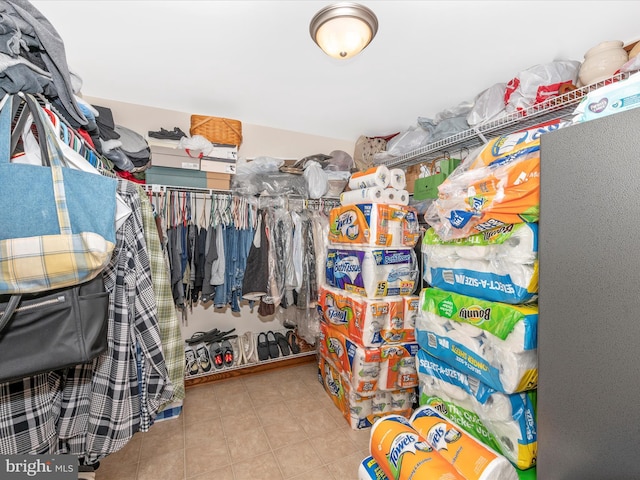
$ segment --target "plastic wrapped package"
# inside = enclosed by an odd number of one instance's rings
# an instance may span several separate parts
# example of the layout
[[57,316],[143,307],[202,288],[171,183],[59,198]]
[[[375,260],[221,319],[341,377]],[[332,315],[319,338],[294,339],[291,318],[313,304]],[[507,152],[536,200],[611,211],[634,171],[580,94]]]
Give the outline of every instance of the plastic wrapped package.
[[506,83],[497,83],[482,92],[477,96],[473,107],[467,115],[466,120],[470,126],[474,126],[485,123],[492,120],[495,120],[501,116],[500,114],[506,114],[504,99],[506,88]]
[[537,432],[536,409],[537,392],[535,390],[507,395],[500,393],[421,350],[416,356],[419,382],[419,405],[429,405],[444,413],[453,421],[467,432],[488,446],[501,453],[519,469],[528,469],[535,465],[537,453]]
[[264,173],[236,174],[232,176],[231,186],[231,190],[235,193],[243,195],[284,195],[291,194],[299,196],[303,198],[308,198],[309,194],[305,178],[301,175],[296,175],[278,172],[273,172],[269,173]]
[[433,288],[426,288],[420,293],[420,311],[416,320],[416,338],[422,349],[465,374],[472,376],[497,391],[510,394],[536,388],[538,379],[537,340],[538,308],[534,305],[519,306],[486,301]]
[[487,300],[515,304],[531,302],[537,298],[538,286],[538,224],[520,223],[507,225],[465,238],[448,241],[441,240],[432,229],[428,229],[423,237],[421,249],[423,262],[423,278],[429,285],[437,288]]
[[305,164],[303,176],[306,181],[308,194],[310,198],[315,199],[322,197],[329,190],[328,178],[327,174],[319,163],[314,161],[310,161]]
[[570,123],[557,120],[537,127],[492,139],[489,143],[473,151],[438,188],[438,197],[430,206],[425,214],[425,219],[434,229],[436,234],[443,240],[463,238],[508,224],[527,222],[537,222],[539,215],[540,154],[540,136],[545,133],[559,129]]
[[262,157],[257,157],[251,161],[247,161],[240,158],[236,164],[236,175],[261,174],[274,172],[278,172],[280,167],[284,165],[284,160],[276,158],[261,156]]

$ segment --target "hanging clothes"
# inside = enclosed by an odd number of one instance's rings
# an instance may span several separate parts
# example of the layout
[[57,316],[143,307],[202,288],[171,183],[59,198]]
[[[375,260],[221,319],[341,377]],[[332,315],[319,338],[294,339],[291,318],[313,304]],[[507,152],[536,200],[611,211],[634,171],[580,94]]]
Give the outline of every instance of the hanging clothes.
[[15,382],[0,384],[0,454],[70,454],[78,456],[83,464],[90,465],[125,446],[135,432],[146,430],[161,407],[174,399],[174,388],[167,371],[157,319],[156,297],[153,288],[149,257],[145,239],[140,198],[136,186],[121,179],[117,191],[131,209],[131,214],[116,232],[116,246],[110,263],[103,272],[106,287],[110,294],[107,350],[92,362],[67,369],[29,377]]

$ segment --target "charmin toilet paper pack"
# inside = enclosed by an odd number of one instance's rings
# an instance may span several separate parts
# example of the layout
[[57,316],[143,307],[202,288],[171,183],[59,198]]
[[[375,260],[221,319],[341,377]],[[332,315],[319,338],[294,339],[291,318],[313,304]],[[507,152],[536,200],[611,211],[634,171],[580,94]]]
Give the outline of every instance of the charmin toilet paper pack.
[[419,238],[420,230],[417,211],[412,207],[400,205],[390,205],[382,203],[361,203],[333,208],[329,214],[329,240],[332,245],[342,244],[353,245],[391,247],[414,247]]
[[493,389],[438,359],[420,350],[416,356],[420,394],[419,405],[430,405],[443,413],[466,431],[488,446],[501,453],[520,469],[527,469],[535,465],[537,450],[536,390],[506,395]]
[[416,336],[421,348],[464,373],[472,376],[498,391],[511,393],[534,389],[537,385],[537,332],[538,310],[536,305],[519,306],[483,300],[433,288],[422,289],[420,297],[421,308],[416,323]]
[[379,248],[363,247],[353,248],[343,247],[337,248],[328,248],[326,264],[326,281],[331,286],[369,298],[377,298],[396,295],[404,296],[413,294],[418,277],[418,270],[416,257],[413,249],[405,248]]
[[421,247],[423,262],[423,278],[429,285],[445,290],[492,301],[514,304],[531,302],[537,298],[538,286],[538,225],[533,222],[507,225],[462,239],[442,241],[431,228],[425,233]]

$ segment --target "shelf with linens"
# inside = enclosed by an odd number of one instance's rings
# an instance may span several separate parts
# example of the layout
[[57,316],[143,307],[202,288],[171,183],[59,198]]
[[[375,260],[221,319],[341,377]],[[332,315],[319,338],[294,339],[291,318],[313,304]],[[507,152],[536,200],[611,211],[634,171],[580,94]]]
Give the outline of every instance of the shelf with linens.
[[523,110],[514,112],[498,119],[487,122],[411,151],[400,156],[386,161],[384,165],[390,168],[407,168],[413,165],[434,160],[442,156],[443,152],[450,152],[473,148],[486,144],[489,138],[508,134],[552,120],[571,116],[575,108],[585,95],[607,85],[627,78],[635,72],[623,72],[598,82],[569,91]]

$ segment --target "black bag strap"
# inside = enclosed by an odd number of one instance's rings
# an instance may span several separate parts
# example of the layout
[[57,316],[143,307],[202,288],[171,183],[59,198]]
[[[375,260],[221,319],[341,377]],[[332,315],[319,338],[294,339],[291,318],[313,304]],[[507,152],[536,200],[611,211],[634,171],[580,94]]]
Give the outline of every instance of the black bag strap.
[[0,334],[6,326],[13,315],[16,309],[19,304],[22,297],[21,295],[12,295],[9,300],[5,309],[4,312],[0,312],[1,315],[0,320]]

